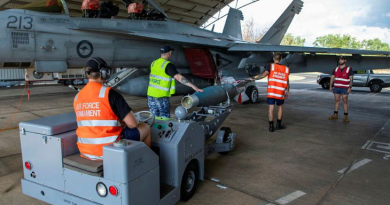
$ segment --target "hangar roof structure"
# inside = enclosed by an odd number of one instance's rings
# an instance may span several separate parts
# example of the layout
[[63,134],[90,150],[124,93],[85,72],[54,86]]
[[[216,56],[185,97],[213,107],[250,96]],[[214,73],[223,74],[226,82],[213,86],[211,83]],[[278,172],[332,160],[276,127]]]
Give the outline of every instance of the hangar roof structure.
[[[209,20],[217,20],[221,17],[212,17],[235,0],[155,0],[164,10],[166,12],[170,19],[199,27]],[[0,0],[0,11],[8,9],[17,8],[24,5],[38,1],[39,0]],[[69,14],[74,17],[82,15],[81,6],[82,0],[65,0],[69,9]],[[119,15],[115,18],[127,18],[128,14],[125,5],[122,1],[118,0],[112,0],[115,5],[119,6],[120,10]],[[245,0],[249,2],[246,5],[259,1],[257,0]]]

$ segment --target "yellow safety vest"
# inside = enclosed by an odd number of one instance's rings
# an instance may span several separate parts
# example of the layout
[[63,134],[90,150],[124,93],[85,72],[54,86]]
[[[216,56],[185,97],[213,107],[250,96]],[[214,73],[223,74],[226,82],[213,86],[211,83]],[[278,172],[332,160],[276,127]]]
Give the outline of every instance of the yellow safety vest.
[[174,94],[175,94],[175,79],[170,76],[166,74],[165,70],[167,66],[170,62],[162,58],[160,58],[156,60],[151,64],[151,70],[148,89],[147,95],[153,97],[158,98],[165,97],[169,97]]

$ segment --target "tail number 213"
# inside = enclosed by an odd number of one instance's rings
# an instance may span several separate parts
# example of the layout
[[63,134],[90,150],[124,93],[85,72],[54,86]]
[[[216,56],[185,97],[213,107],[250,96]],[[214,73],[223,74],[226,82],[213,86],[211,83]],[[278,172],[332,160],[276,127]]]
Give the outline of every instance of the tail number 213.
[[24,19],[21,15],[19,18],[15,16],[10,16],[8,17],[9,21],[7,25],[7,28],[22,29],[31,29],[33,26],[32,21],[33,23],[33,19],[30,17],[24,17]]

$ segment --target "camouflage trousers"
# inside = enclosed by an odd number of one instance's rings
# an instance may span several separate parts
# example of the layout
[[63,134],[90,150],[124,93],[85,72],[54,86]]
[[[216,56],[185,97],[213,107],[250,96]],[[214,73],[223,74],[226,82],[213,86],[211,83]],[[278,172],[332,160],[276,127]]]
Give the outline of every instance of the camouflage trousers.
[[148,102],[149,110],[157,117],[171,118],[170,117],[170,104],[169,97],[156,98],[148,96]]

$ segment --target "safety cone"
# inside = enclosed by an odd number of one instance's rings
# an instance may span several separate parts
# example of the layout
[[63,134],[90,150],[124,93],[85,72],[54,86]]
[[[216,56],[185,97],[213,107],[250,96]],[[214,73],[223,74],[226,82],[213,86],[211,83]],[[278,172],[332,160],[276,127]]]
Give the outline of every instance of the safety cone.
[[240,93],[238,99],[238,103],[241,104],[242,104],[242,93]]

